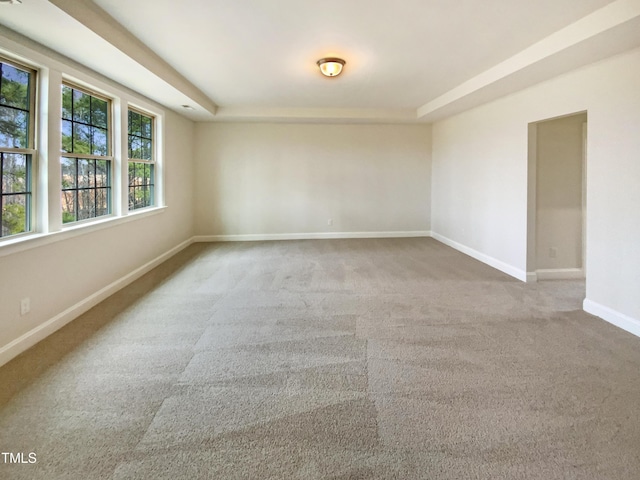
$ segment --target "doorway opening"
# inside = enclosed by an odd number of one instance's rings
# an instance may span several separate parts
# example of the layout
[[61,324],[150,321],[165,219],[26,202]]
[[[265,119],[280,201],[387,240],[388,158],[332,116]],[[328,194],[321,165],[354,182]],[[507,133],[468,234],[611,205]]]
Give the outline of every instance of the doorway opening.
[[587,112],[581,112],[560,117],[529,123],[528,185],[527,281],[559,279],[584,279],[586,275],[586,192],[587,144]]

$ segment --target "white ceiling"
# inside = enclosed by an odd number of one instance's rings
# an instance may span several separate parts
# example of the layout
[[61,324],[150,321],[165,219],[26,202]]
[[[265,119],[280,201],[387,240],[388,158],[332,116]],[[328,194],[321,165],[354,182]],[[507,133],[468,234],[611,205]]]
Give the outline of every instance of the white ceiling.
[[[23,5],[0,5],[0,23],[174,109],[187,102],[196,110],[180,112],[198,120],[236,120],[251,119],[309,121],[335,120],[356,121],[429,121],[491,99],[621,51],[640,46],[640,0],[241,0],[92,0],[23,0]],[[320,75],[315,62],[323,56],[340,56],[347,62],[342,76],[329,79]]]

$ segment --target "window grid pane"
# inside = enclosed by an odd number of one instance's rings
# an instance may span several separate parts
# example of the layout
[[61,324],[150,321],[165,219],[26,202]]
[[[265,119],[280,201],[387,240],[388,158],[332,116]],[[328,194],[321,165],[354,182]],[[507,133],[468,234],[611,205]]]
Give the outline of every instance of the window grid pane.
[[137,162],[132,162],[129,162],[129,209],[131,210],[148,207],[154,205],[154,175],[155,165],[151,163]]
[[154,118],[130,109],[128,113],[128,144],[129,166],[128,176],[129,184],[129,211],[154,205],[154,175],[155,171],[153,137],[153,128]]
[[33,75],[29,70],[7,63],[0,58],[0,237],[6,237],[31,231],[32,173],[32,154],[16,153],[13,149],[32,149],[32,142],[30,135],[32,130],[31,93]]
[[30,128],[31,76],[29,72],[0,61],[0,147],[11,148],[29,148]]
[[111,214],[111,161],[79,158],[73,157],[62,157],[62,190],[61,195],[63,224]]
[[109,102],[63,84],[62,89],[62,152],[69,153],[109,156],[110,134],[109,129],[108,108]]
[[109,119],[109,102],[67,85],[62,85],[62,151],[70,155],[61,157],[62,183],[61,195],[63,224],[111,214],[111,159],[80,158],[72,154],[104,156],[108,156],[110,142]]
[[0,237],[5,237],[30,231],[31,205],[32,194],[31,189],[31,155],[0,152],[0,173],[2,178],[0,188],[1,209],[0,214],[1,220]]
[[128,131],[129,159],[134,160],[142,160],[153,161],[153,118],[135,111],[129,110],[128,115],[129,122]]

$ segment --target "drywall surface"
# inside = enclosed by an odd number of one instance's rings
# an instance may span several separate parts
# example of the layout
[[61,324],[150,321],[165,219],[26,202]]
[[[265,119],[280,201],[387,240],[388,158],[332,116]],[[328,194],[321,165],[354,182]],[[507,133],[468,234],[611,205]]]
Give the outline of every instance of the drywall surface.
[[507,114],[499,115],[491,111],[489,105],[435,124],[433,132],[432,211],[432,232],[451,241],[520,270],[524,270],[524,257],[526,250],[526,211],[527,191],[519,182],[526,179],[527,159],[526,148],[527,130],[525,121],[524,129]]
[[[140,217],[127,222],[76,235],[69,238],[0,257],[0,349],[60,314],[138,268],[167,252],[192,236],[193,230],[192,202],[193,168],[193,123],[171,112],[165,112],[165,203],[168,208],[154,215]],[[31,310],[28,314],[20,316],[20,299],[30,297]]]
[[583,134],[583,126],[588,119],[585,113],[542,122],[537,124],[536,229],[536,269],[582,269],[582,232]]
[[640,250],[637,245],[640,234],[640,160],[640,92],[637,81],[640,76],[640,50],[637,49],[589,66],[437,123],[433,125],[432,216],[432,231],[487,256],[505,263],[522,272],[526,272],[528,123],[579,112],[588,112],[589,124],[587,174],[587,236],[586,241],[587,301],[603,306],[631,319],[640,319]]
[[199,235],[252,235],[363,232],[414,232],[430,230],[430,127],[426,125],[392,125],[203,123],[196,126],[197,175],[196,230]]

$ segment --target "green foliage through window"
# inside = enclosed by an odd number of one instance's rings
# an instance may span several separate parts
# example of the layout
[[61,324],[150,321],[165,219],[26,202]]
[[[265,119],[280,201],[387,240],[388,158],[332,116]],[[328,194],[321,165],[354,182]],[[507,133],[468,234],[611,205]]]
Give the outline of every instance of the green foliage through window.
[[31,187],[31,155],[23,151],[32,148],[30,135],[31,129],[31,85],[33,74],[29,71],[8,63],[0,59],[0,172],[1,176],[0,193],[0,218],[1,222],[0,237],[10,236],[30,231]]
[[70,157],[63,157],[61,161],[62,171],[62,189],[61,198],[63,223],[68,223],[106,215],[110,213],[111,197],[111,161]]
[[107,101],[63,84],[62,89],[62,152],[69,153],[105,156],[109,154],[108,103]]
[[0,147],[29,148],[30,98],[30,73],[5,63],[0,63]]
[[153,160],[153,118],[132,110],[128,110],[128,151],[129,159],[144,160],[150,161]]
[[154,173],[155,165],[144,162],[129,162],[128,178],[129,178],[129,210],[147,207],[154,204]]
[[0,152],[0,169],[2,173],[2,181],[0,189],[0,195],[2,204],[1,213],[2,222],[0,236],[3,237],[26,232],[30,230],[30,217],[29,213],[31,200],[31,160],[30,155]]
[[101,159],[95,157],[108,157],[110,152],[109,105],[108,101],[67,85],[62,85],[62,152],[68,154],[61,158],[61,184],[62,222],[68,223],[111,214],[111,169],[112,163],[110,158]]
[[153,144],[153,132],[154,122],[153,118],[137,111],[129,109],[128,114],[128,145],[129,165],[128,174],[129,196],[129,210],[148,207],[154,205],[154,184],[155,170]]

